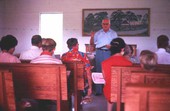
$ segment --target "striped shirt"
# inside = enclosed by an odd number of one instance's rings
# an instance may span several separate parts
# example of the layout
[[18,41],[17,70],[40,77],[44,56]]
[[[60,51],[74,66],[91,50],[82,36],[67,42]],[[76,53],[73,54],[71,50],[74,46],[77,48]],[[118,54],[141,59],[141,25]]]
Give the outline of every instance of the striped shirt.
[[53,64],[62,64],[61,60],[55,58],[50,55],[39,55],[41,56],[34,58],[36,59],[31,60],[31,63],[40,63]]

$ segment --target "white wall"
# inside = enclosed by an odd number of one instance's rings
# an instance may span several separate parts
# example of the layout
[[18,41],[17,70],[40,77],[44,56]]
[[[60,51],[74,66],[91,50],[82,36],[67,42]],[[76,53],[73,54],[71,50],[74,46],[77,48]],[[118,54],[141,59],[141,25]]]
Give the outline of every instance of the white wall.
[[0,34],[2,34],[3,22],[3,12],[4,6],[3,8],[4,1],[0,1]]
[[[150,29],[150,37],[123,37],[127,44],[137,44],[138,54],[139,56],[140,51],[144,49],[148,49],[154,51],[157,49],[156,44],[156,39],[158,35],[163,34],[170,36],[170,4],[169,0],[96,0],[84,0],[86,1],[80,0],[1,0],[2,6],[4,6],[3,11],[4,11],[3,16],[0,16],[0,24],[2,19],[5,19],[4,24],[2,28],[0,28],[0,36],[8,34],[12,34],[16,36],[19,42],[17,47],[15,53],[19,53],[24,50],[29,48],[31,46],[30,39],[31,41],[31,36],[35,34],[39,34],[39,13],[46,12],[58,12],[64,14],[64,25],[63,29],[64,35],[63,33],[64,43],[62,44],[66,44],[66,40],[71,37],[76,37],[79,41],[81,51],[85,51],[85,44],[89,43],[90,37],[82,37],[82,9],[111,8],[151,8]],[[67,47],[68,46],[64,45],[63,52],[67,52]]]

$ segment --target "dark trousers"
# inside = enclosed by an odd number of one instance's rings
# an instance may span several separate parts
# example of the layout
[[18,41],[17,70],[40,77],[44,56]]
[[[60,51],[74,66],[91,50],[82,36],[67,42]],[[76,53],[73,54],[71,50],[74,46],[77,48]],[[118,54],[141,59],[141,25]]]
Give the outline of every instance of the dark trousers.
[[[110,57],[111,53],[110,51],[100,50],[96,49],[96,55],[95,59],[96,65],[96,72],[102,72],[102,68],[101,65],[102,61],[103,61],[108,58]],[[103,85],[101,84],[95,84],[95,90],[96,94],[102,94],[103,90]]]

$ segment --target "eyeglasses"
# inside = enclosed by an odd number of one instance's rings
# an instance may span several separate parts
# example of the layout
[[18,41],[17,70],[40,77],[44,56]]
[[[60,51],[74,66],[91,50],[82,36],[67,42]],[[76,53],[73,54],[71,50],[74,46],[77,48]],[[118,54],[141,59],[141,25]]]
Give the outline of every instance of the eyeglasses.
[[103,23],[103,25],[109,25],[109,23]]

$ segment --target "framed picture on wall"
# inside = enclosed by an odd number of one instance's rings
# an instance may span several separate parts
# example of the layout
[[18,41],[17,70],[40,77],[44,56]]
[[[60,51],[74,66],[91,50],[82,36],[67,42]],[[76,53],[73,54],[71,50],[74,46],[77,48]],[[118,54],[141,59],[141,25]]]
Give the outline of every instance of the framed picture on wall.
[[128,47],[131,48],[132,52],[132,56],[137,56],[137,45],[135,44],[126,44],[130,46]]
[[82,14],[82,35],[85,36],[90,36],[90,33],[94,31],[95,32],[101,29],[102,29],[101,22],[102,24],[102,19],[107,18],[109,18],[111,23],[111,24],[110,28],[114,30],[118,33],[119,36],[140,36],[145,37],[150,36],[150,8],[120,8],[116,9],[83,9]]

